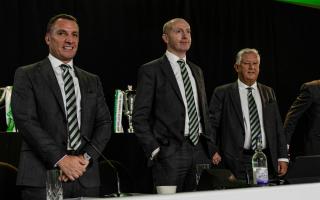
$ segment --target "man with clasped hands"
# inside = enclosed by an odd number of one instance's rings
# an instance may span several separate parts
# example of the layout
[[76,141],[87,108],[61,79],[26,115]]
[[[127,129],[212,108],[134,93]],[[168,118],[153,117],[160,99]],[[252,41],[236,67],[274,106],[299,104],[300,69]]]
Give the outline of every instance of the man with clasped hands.
[[60,180],[62,180],[64,198],[87,196],[98,196],[100,181],[98,163],[98,153],[81,137],[86,136],[102,152],[111,135],[111,120],[108,108],[106,104],[101,83],[98,77],[75,66],[73,60],[78,48],[79,38],[79,27],[75,17],[65,14],[53,16],[48,23],[45,41],[49,48],[49,56],[36,63],[18,68],[15,74],[12,99],[12,108],[14,117],[19,133],[23,135],[17,183],[22,189],[22,199],[27,200],[41,200],[46,199],[46,170],[57,168],[61,170]]

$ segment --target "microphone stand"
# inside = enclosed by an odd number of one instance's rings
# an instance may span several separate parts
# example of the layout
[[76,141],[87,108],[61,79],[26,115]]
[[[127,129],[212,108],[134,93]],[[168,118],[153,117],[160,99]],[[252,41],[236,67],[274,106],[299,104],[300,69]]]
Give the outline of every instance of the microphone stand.
[[117,169],[111,162],[111,161],[106,158],[96,146],[91,143],[91,142],[86,136],[82,135],[82,137],[87,143],[88,144],[100,155],[103,159],[113,170],[116,175],[117,187],[117,193],[114,193],[106,196],[111,197],[117,197],[130,196],[130,195],[125,193],[121,193],[120,185],[120,181],[119,174]]

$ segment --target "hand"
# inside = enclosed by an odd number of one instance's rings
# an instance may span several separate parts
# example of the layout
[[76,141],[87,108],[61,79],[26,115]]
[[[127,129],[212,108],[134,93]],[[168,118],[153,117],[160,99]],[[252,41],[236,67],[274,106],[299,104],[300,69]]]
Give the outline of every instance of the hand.
[[278,161],[278,176],[284,176],[287,172],[288,167],[288,163],[284,161]]
[[68,177],[64,174],[63,173],[60,169],[60,173],[59,180],[62,182],[67,182],[69,180]]
[[86,167],[88,166],[89,162],[88,160],[84,159],[83,155],[73,156],[68,155],[66,156],[58,162],[58,165],[61,170],[60,180],[65,181],[65,182],[69,180],[73,181],[77,179],[81,176],[82,176],[85,171],[86,171]]
[[221,159],[221,157],[217,151],[213,156],[212,158],[212,162],[214,165],[218,165],[220,163]]

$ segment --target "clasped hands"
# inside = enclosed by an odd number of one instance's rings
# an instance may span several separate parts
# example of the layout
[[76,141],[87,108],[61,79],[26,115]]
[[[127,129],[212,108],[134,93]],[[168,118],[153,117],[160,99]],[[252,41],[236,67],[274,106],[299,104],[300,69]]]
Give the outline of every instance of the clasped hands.
[[70,181],[68,180],[73,181],[77,179],[82,176],[85,172],[88,165],[89,165],[89,161],[85,159],[83,155],[76,155],[78,156],[71,155],[67,155],[57,163],[60,169],[60,173],[59,180],[65,182]]
[[213,156],[212,158],[212,162],[214,165],[218,165],[220,163],[221,159],[221,157],[217,151]]

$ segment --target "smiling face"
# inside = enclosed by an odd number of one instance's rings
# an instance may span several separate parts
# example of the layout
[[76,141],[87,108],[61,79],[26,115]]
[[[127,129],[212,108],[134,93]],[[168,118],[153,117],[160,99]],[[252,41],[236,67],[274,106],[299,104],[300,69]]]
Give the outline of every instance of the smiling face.
[[79,38],[79,29],[78,24],[74,21],[67,19],[60,18],[55,21],[49,31],[46,33],[45,40],[49,48],[50,53],[55,57],[65,63],[67,63],[73,59],[76,54],[78,48]]
[[167,45],[167,50],[181,58],[186,56],[186,52],[190,49],[191,43],[191,32],[190,25],[183,19],[178,18],[170,21],[166,23],[164,27],[164,31],[162,37],[164,41]]
[[255,83],[258,77],[259,73],[259,68],[260,62],[259,57],[256,53],[252,52],[242,53],[241,59],[239,64],[235,64],[235,70],[237,71],[238,75],[238,77],[240,80],[242,82],[249,86],[250,86]]

